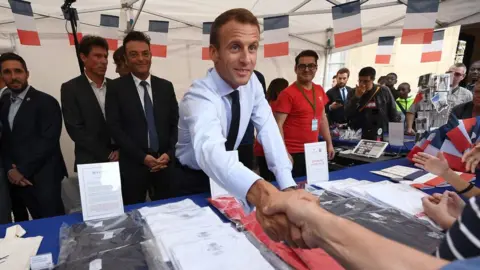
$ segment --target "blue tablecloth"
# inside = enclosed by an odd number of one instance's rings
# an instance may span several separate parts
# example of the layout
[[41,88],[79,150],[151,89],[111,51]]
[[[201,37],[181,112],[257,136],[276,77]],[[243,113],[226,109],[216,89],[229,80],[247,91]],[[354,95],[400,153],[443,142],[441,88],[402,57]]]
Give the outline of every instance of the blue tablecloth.
[[[18,223],[28,232],[24,237],[40,236],[44,237],[38,252],[40,254],[52,252],[54,262],[57,262],[59,251],[59,229],[63,223],[72,224],[82,222],[82,215],[79,213],[74,214]],[[359,180],[381,181],[387,178],[370,173],[373,170],[377,170],[396,165],[410,165],[407,159],[397,159],[388,161],[367,164],[348,168],[330,173],[330,180],[336,180],[348,178],[355,178]],[[190,198],[197,204],[201,206],[208,205],[206,198],[210,195],[206,193],[187,197],[182,197],[159,201],[133,205],[125,207],[125,211],[130,211],[145,206],[153,206],[182,200],[186,198]],[[437,192],[443,192],[446,188],[435,188],[424,191],[430,194]],[[6,228],[12,225],[0,225],[0,238],[4,237]],[[297,181],[304,181],[306,177],[297,179]]]

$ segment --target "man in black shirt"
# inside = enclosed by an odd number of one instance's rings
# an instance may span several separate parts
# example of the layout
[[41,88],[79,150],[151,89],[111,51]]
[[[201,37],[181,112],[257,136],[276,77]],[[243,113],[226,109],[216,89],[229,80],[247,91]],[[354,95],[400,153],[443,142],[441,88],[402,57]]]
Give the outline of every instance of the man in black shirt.
[[466,87],[468,90],[473,91],[476,83],[480,76],[480,60],[476,61],[471,65],[469,70],[468,77],[469,82]]
[[353,128],[358,129],[362,128],[364,133],[369,132],[370,129],[374,129],[375,134],[381,128],[382,134],[388,127],[388,122],[399,122],[400,118],[396,109],[396,103],[389,89],[386,87],[374,84],[376,72],[374,68],[370,67],[365,67],[359,71],[359,85],[349,95],[345,110],[346,116]]
[[398,77],[396,73],[388,73],[386,77],[386,85],[390,90],[395,100],[400,96],[399,92],[395,87]]

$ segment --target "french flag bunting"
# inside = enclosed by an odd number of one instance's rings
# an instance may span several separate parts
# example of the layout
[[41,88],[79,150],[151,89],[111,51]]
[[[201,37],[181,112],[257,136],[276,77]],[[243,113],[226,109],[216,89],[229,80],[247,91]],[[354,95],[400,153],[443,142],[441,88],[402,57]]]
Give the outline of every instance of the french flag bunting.
[[[69,42],[70,45],[75,45],[73,32],[71,26],[71,24],[69,20],[69,14],[67,14],[65,19],[67,20],[67,27]],[[83,36],[82,32],[81,32],[78,14],[76,9],[73,8],[77,23],[76,35],[79,43],[82,40]]]
[[117,16],[101,14],[100,22],[101,34],[107,41],[109,46],[109,50],[116,50],[118,47],[118,34],[119,20],[119,16]]
[[415,98],[413,102],[413,104],[416,104],[422,101],[423,99],[423,93],[419,92],[418,92],[415,97]]
[[289,54],[289,16],[279,16],[275,17],[264,18],[264,57],[267,58],[272,57],[285,56]]
[[438,30],[440,31],[435,31],[433,34],[433,39],[431,43],[429,44],[424,44],[422,50],[421,62],[423,63],[428,62],[437,62],[441,61],[443,45],[444,34],[444,30]]
[[376,65],[377,64],[389,64],[391,59],[391,55],[393,51],[393,49],[395,38],[394,36],[387,36],[385,37],[379,37],[377,52],[375,60]]
[[412,0],[408,2],[407,7],[406,16],[404,20],[404,27],[402,33],[402,44],[429,44],[432,42],[435,23],[439,7],[439,0]]
[[169,23],[168,21],[157,21],[149,20],[149,33],[151,40],[151,51],[153,56],[161,57],[166,58],[167,54],[168,35]]
[[338,48],[347,46],[362,42],[362,30],[360,8],[360,1],[355,1],[332,7],[333,24],[334,28],[334,33],[335,47]]
[[37,30],[32,8],[30,2],[18,0],[10,0],[9,3],[14,16],[14,18],[20,42],[22,45],[39,46],[41,45],[39,35]]
[[203,24],[203,28],[202,47],[202,60],[211,60],[209,51],[210,41],[210,33],[212,25],[212,22],[204,22]]

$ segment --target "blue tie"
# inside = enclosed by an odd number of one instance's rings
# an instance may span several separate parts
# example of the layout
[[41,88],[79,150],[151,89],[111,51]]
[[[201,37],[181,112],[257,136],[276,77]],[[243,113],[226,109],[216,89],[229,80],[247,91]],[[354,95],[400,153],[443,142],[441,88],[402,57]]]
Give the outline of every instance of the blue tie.
[[342,100],[345,101],[345,91],[344,93],[345,88],[341,88],[340,90],[341,92]]
[[145,115],[147,122],[148,131],[150,142],[149,148],[153,150],[153,151],[157,152],[159,149],[158,137],[156,129],[154,114],[152,101],[148,93],[147,87],[148,83],[145,81],[141,81],[140,84],[144,89],[144,107]]

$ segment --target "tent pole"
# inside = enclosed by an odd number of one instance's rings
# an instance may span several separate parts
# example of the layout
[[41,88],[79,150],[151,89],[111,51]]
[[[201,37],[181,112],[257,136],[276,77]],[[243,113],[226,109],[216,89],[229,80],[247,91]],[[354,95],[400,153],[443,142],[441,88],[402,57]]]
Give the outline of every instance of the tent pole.
[[141,4],[140,9],[138,11],[134,21],[132,25],[131,26],[130,30],[133,31],[136,24],[144,7],[146,0],[143,0]]
[[326,87],[327,83],[327,71],[329,59],[330,54],[332,46],[331,45],[331,38],[333,30],[332,28],[328,28],[326,32],[326,37],[327,43],[324,50],[324,56],[325,58],[324,62],[323,79],[323,87]]

